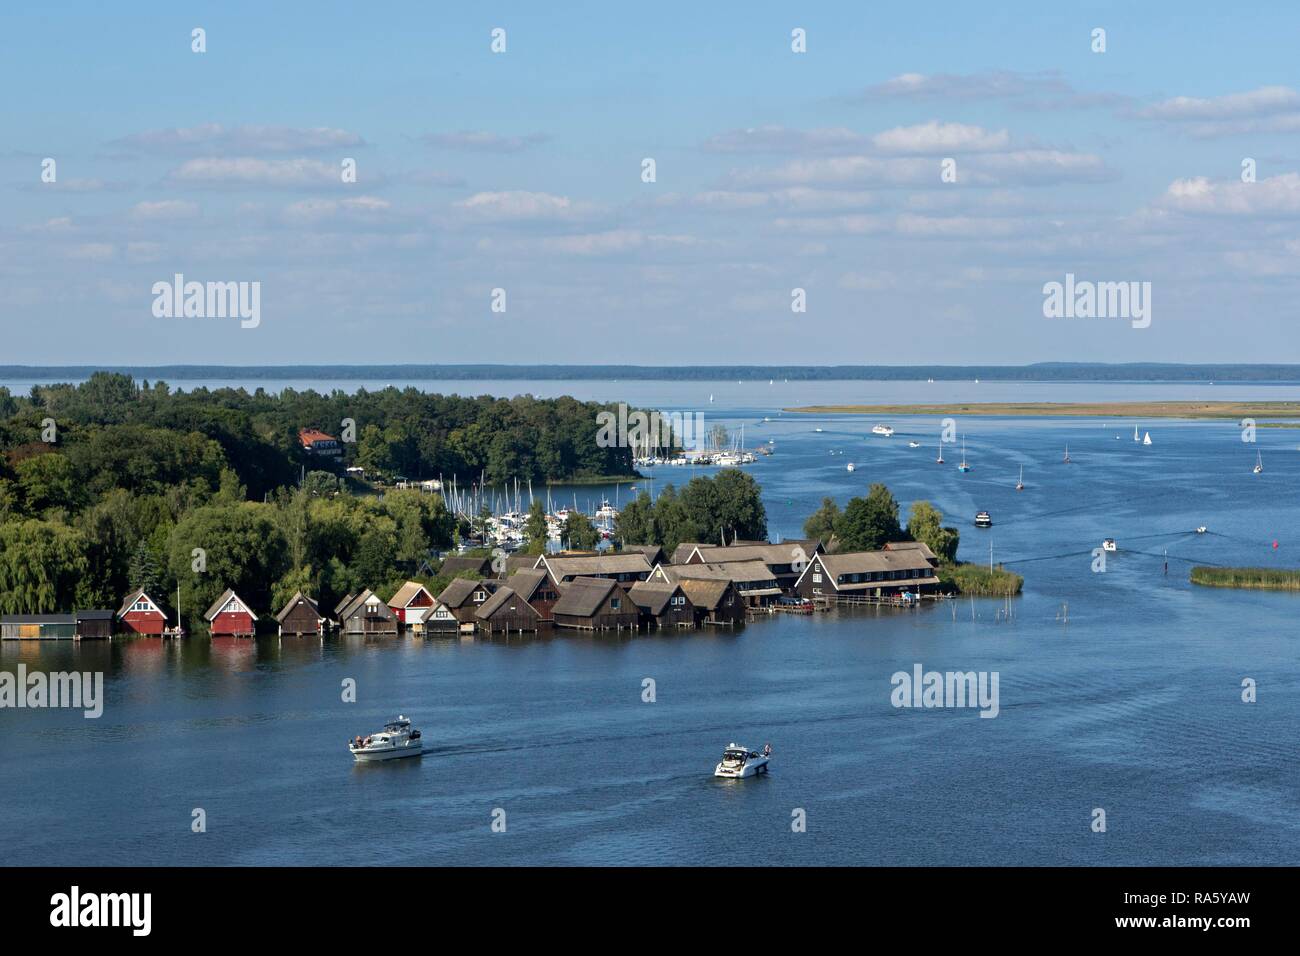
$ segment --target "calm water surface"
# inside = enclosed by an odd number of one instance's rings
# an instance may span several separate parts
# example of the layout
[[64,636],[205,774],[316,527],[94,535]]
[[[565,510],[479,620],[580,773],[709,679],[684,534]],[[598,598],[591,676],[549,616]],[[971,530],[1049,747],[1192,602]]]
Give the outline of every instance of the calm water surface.
[[[844,612],[765,620],[733,632],[594,637],[572,634],[530,639],[159,641],[2,644],[0,666],[105,671],[107,704],[98,721],[61,711],[0,710],[0,857],[9,864],[206,864],[1297,864],[1300,860],[1298,596],[1194,589],[1186,581],[1190,563],[1300,565],[1300,431],[1260,428],[1258,445],[1244,444],[1232,423],[1142,421],[1154,445],[1134,445],[1131,421],[960,418],[972,472],[958,473],[959,447],[936,465],[937,418],[896,418],[893,439],[873,438],[864,419],[778,415],[788,397],[763,405],[758,390],[726,399],[716,384],[713,416],[776,450],[749,470],[764,486],[772,533],[791,537],[825,494],[843,501],[884,480],[904,505],[928,497],[961,529],[963,559],[1005,561],[1027,577],[1007,621],[1000,601],[955,601],[913,612]],[[903,710],[890,707],[890,675],[920,662],[926,669],[1000,672],[1000,716],[981,720],[975,710]],[[412,715],[432,748],[422,760],[355,768],[343,744],[400,711]],[[923,383],[799,383],[811,401],[956,400],[956,384],[922,400]],[[1074,386],[988,386],[986,398],[1175,398],[1179,387]],[[730,740],[777,752],[768,779],[715,782],[711,768]],[[698,397],[671,394],[708,383],[628,383],[627,400],[683,408]],[[1212,397],[1294,398],[1279,388],[1216,388]],[[1093,551],[1105,536],[1119,540],[1103,574],[1092,572]],[[1240,702],[1244,677],[1258,681],[1259,703]],[[977,532],[971,521],[976,510],[992,511],[995,527]],[[191,810],[206,810],[208,833],[190,833]],[[359,702],[341,703],[340,683],[355,678]],[[1107,833],[1089,831],[1094,807],[1106,809]],[[807,833],[790,832],[795,808],[807,811]],[[506,833],[490,831],[493,809],[506,811]],[[656,681],[657,702],[641,702],[643,679]],[[1250,474],[1258,447],[1266,472]],[[613,492],[580,489],[580,501]],[[1013,491],[1022,465],[1027,489]]]

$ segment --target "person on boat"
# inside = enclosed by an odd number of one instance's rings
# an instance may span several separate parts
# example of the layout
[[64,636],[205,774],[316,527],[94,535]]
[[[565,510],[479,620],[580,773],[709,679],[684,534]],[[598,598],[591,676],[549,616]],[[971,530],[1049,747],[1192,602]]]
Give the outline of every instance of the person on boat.
[[763,750],[763,757],[770,757],[772,753],[772,749],[770,743],[765,743]]

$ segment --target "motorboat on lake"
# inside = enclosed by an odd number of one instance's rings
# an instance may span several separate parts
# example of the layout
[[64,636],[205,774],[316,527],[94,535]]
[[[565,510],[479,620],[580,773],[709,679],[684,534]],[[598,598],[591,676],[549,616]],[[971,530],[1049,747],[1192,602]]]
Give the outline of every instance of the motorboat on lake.
[[1195,528],[1195,533],[1200,534],[1205,534],[1208,530],[1207,526],[1202,525]]
[[872,427],[872,434],[888,437],[891,437],[894,433],[894,429],[890,426],[883,424],[878,424]]
[[373,762],[410,757],[421,756],[423,749],[423,740],[420,731],[412,728],[410,720],[402,714],[395,719],[385,724],[383,730],[365,737],[358,736],[349,742],[349,749],[357,762]]
[[990,513],[986,511],[981,511],[976,514],[974,523],[976,528],[990,528],[993,524]]
[[1102,550],[1109,552],[1115,552],[1118,550],[1116,541],[1112,538],[1105,538],[1102,544]]
[[909,441],[908,446],[911,448],[916,448],[921,447],[920,443],[916,441]]
[[768,764],[771,757],[771,746],[766,744],[762,753],[751,751],[733,742],[728,745],[721,760],[715,768],[715,776],[736,779],[749,777],[768,772]]

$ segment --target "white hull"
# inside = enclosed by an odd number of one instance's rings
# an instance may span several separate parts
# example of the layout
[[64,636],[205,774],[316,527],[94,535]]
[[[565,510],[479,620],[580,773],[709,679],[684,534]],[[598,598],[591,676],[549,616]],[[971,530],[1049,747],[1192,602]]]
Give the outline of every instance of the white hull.
[[423,749],[423,743],[421,739],[401,746],[376,748],[351,749],[356,762],[379,762],[389,760],[421,756]]
[[768,758],[761,757],[754,759],[749,759],[743,766],[736,768],[726,767],[720,762],[715,769],[715,776],[734,779],[741,779],[755,776],[761,773],[767,773]]

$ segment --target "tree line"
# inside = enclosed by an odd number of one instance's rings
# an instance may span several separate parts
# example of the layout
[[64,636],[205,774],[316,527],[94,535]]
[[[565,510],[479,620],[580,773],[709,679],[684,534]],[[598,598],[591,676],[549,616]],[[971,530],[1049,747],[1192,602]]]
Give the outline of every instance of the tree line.
[[441,496],[390,490],[378,496],[339,477],[343,461],[326,464],[304,452],[296,438],[299,427],[316,427],[338,436],[345,417],[356,423],[357,439],[346,455],[376,473],[502,483],[511,478],[540,481],[633,473],[630,449],[596,446],[596,415],[607,407],[566,398],[463,398],[423,394],[413,389],[358,394],[222,389],[174,392],[164,383],[138,385],[124,374],[97,373],[79,385],[36,386],[26,398],[0,388],[0,613],[41,613],[84,607],[115,607],[134,587],[148,587],[155,599],[167,600],[180,584],[182,606],[192,625],[224,587],[233,587],[257,609],[277,608],[300,587],[330,608],[340,596],[363,587],[390,593],[403,578],[423,573],[433,582],[429,552],[452,545],[457,527]]

